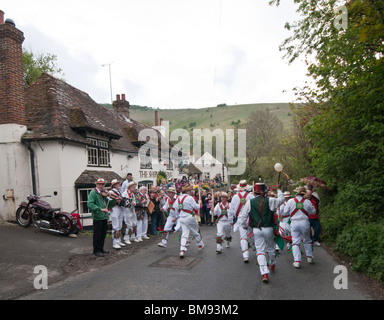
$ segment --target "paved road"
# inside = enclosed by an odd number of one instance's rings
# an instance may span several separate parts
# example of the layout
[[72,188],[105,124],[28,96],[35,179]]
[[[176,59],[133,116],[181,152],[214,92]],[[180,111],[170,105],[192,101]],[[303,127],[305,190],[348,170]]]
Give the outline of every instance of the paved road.
[[188,266],[168,266],[167,264],[178,264],[178,240],[173,234],[167,248],[163,249],[154,244],[139,253],[113,264],[94,271],[75,276],[49,286],[48,290],[40,290],[21,299],[64,299],[83,300],[87,299],[174,300],[239,300],[272,299],[370,299],[371,297],[359,291],[359,284],[355,282],[351,276],[348,277],[348,289],[335,290],[333,282],[336,276],[333,269],[339,264],[322,248],[317,246],[314,250],[315,263],[309,266],[304,260],[301,269],[297,270],[292,265],[292,256],[285,252],[278,257],[276,271],[271,275],[269,284],[263,284],[256,264],[256,257],[253,251],[249,264],[243,264],[239,246],[239,236],[235,234],[232,246],[219,255],[215,254],[215,238],[216,228],[204,226],[201,229],[206,246],[204,250],[198,251],[194,241],[186,254],[192,263]]

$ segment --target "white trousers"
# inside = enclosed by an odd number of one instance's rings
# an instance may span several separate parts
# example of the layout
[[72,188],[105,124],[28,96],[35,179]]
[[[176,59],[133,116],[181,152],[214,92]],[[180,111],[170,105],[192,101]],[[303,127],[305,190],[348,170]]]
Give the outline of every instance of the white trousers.
[[307,257],[312,257],[312,242],[310,238],[310,223],[308,219],[301,220],[292,220],[291,224],[292,244],[292,251],[295,262],[301,262],[301,253],[299,245],[301,241],[303,241],[305,252]]
[[112,230],[113,245],[120,242],[120,232],[122,228],[124,213],[124,207],[119,206],[115,206],[112,210],[111,214]]
[[279,231],[281,236],[290,236],[291,234],[291,227],[289,223],[288,222],[290,218],[288,217],[289,218],[285,218],[280,222],[280,226],[283,230],[279,229],[281,230]]
[[202,246],[203,244],[202,238],[199,232],[198,222],[197,221],[195,217],[191,215],[188,216],[179,218],[180,225],[182,229],[182,234],[180,244],[180,251],[187,251],[187,247],[186,247],[189,237],[190,233],[192,233],[192,235],[196,242],[198,246]]
[[237,224],[234,229],[236,232],[236,229],[238,229],[240,238],[240,246],[242,251],[243,259],[249,259],[249,253],[248,234],[248,229],[244,229],[241,225]]
[[256,246],[257,259],[261,275],[269,274],[268,261],[269,259],[270,264],[273,265],[275,264],[275,256],[274,235],[273,228],[271,227],[261,228],[253,228],[254,238],[255,248]]
[[137,220],[137,225],[136,238],[140,238],[144,236],[146,236],[148,227],[148,214],[146,213],[144,213],[143,218],[139,220]]
[[124,208],[124,221],[127,227],[126,228],[124,240],[128,240],[136,238],[135,237],[135,231],[137,224],[137,217],[135,212],[134,209],[130,208]]
[[172,227],[178,223],[178,219],[174,222],[173,223],[174,217],[168,216],[168,217],[165,224],[164,228],[164,232],[162,236],[162,242],[163,244],[167,244],[169,236],[169,234],[172,230]]
[[224,240],[223,237],[228,238],[232,237],[231,236],[232,227],[230,223],[230,221],[219,221],[217,224],[217,238],[221,238],[221,239],[220,244],[218,240],[217,243],[217,249],[220,250],[222,249],[222,244],[221,242]]

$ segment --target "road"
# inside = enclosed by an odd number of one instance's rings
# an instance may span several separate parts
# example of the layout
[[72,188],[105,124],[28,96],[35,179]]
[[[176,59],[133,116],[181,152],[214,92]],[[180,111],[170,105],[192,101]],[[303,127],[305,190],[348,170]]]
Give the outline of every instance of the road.
[[50,285],[47,290],[39,290],[20,299],[43,299],[94,300],[104,299],[111,300],[257,300],[273,299],[278,300],[332,299],[343,300],[359,300],[372,299],[372,297],[361,291],[359,283],[349,274],[348,279],[348,289],[335,289],[334,280],[338,275],[333,272],[338,263],[321,247],[315,247],[314,252],[314,264],[309,265],[304,258],[300,269],[293,268],[291,255],[285,251],[277,259],[276,271],[270,275],[270,282],[266,284],[262,283],[260,274],[256,262],[256,253],[251,251],[250,264],[243,263],[239,245],[239,236],[235,233],[231,248],[224,248],[223,254],[216,254],[215,247],[216,227],[201,226],[201,230],[206,247],[202,251],[198,251],[196,244],[192,242],[186,255],[185,262],[181,262],[178,257],[179,244],[176,235],[171,235],[168,248],[164,249],[154,244],[136,254],[112,264],[90,272],[80,274]]

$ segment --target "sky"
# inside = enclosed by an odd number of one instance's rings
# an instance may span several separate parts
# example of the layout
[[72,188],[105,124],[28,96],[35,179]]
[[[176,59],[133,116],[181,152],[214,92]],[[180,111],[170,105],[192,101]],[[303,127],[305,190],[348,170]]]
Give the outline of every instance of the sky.
[[112,100],[116,99],[116,94],[124,94],[131,105],[139,105],[162,109],[197,108],[212,107],[222,103],[231,104],[291,102],[295,100],[293,88],[303,86],[306,79],[306,66],[302,60],[289,65],[283,57],[284,53],[279,51],[279,46],[291,34],[283,28],[287,21],[292,22],[299,19],[294,2],[286,0],[278,7],[268,5],[269,0],[84,0],[33,0],[1,0],[0,9],[5,12],[5,18],[13,19],[18,29],[24,32],[24,48],[35,53],[49,53],[57,55],[57,63],[64,73],[63,79],[71,85],[89,94],[92,99],[99,103],[111,103],[110,74],[112,82]]

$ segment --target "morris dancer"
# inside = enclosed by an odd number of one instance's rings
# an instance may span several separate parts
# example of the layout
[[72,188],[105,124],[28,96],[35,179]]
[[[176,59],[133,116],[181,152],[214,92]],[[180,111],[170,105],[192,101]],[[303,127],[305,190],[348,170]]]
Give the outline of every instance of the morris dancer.
[[[218,254],[222,252],[222,244],[225,239],[226,243],[226,247],[228,248],[230,247],[230,243],[232,239],[231,235],[233,220],[233,216],[230,216],[228,199],[229,197],[226,192],[221,193],[221,198],[222,202],[218,203],[215,207],[213,212],[214,216],[217,216],[217,235],[216,239],[217,247],[216,251]],[[223,238],[225,233],[225,238]]]
[[178,196],[176,195],[176,191],[174,187],[170,187],[167,191],[167,195],[165,202],[165,204],[162,209],[165,213],[167,217],[166,223],[165,224],[164,229],[162,232],[162,240],[158,244],[159,247],[166,248],[169,236],[169,234],[172,230],[172,227],[177,224],[177,221],[179,217],[179,213],[177,207],[176,200],[177,202]]
[[126,203],[124,213],[124,221],[126,225],[124,240],[126,244],[131,244],[131,240],[137,242],[136,235],[137,221],[137,217],[135,212],[135,208],[134,208],[136,204],[134,191],[137,184],[132,181],[128,183],[126,191],[122,193],[122,197],[126,199]]
[[240,215],[239,220],[243,228],[247,230],[249,225],[248,221],[250,221],[250,227],[253,228],[254,239],[257,255],[257,259],[263,283],[267,283],[269,280],[269,276],[270,271],[268,267],[267,258],[269,258],[271,271],[274,271],[275,267],[274,231],[274,212],[284,201],[284,196],[280,188],[281,188],[280,184],[277,185],[278,191],[278,198],[269,198],[265,197],[266,187],[264,183],[257,183],[255,186],[254,191],[257,197],[247,202],[244,209]]
[[111,190],[109,191],[110,197],[116,199],[118,205],[114,206],[111,213],[112,228],[113,248],[117,250],[126,245],[121,241],[121,231],[123,222],[124,212],[124,207],[119,204],[122,200],[122,194],[120,193],[121,183],[115,178],[111,183]]
[[144,186],[140,187],[140,188],[135,200],[136,202],[135,210],[137,217],[137,227],[136,242],[143,241],[143,239],[147,239],[145,240],[151,239],[147,236],[148,222],[148,211],[147,207],[149,200],[148,196],[147,195],[147,188]]
[[280,234],[283,238],[283,239],[287,241],[287,249],[289,250],[292,240],[291,234],[290,217],[289,213],[285,212],[286,205],[288,201],[291,197],[291,195],[289,191],[285,191],[284,194],[285,200],[283,204],[279,207],[280,214],[278,218],[280,222],[279,226],[279,230]]
[[241,227],[237,221],[239,215],[243,213],[246,202],[254,198],[254,195],[246,190],[249,187],[246,180],[242,180],[236,188],[240,191],[232,198],[229,211],[230,216],[234,217],[235,224],[234,228],[234,232],[239,231],[240,239],[240,245],[242,252],[244,262],[247,263],[249,262],[249,246],[247,238],[248,238],[248,230]]
[[182,234],[180,244],[180,258],[184,258],[185,254],[187,250],[188,239],[191,232],[198,246],[199,250],[201,250],[205,247],[200,233],[198,223],[193,210],[199,210],[201,205],[201,200],[199,200],[199,205],[190,195],[190,191],[192,190],[192,186],[186,186],[182,188],[182,194],[178,198],[175,204],[178,210],[180,216],[179,220],[182,230]]
[[302,239],[303,241],[307,259],[307,262],[311,264],[313,262],[312,249],[312,242],[310,236],[310,224],[308,216],[316,214],[316,209],[309,200],[305,198],[306,191],[304,187],[300,187],[299,190],[298,195],[288,201],[286,205],[285,212],[290,214],[291,223],[292,245],[292,251],[294,259],[293,265],[296,269],[300,267],[301,259],[301,252],[299,246]]

